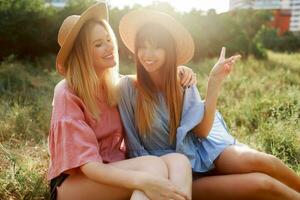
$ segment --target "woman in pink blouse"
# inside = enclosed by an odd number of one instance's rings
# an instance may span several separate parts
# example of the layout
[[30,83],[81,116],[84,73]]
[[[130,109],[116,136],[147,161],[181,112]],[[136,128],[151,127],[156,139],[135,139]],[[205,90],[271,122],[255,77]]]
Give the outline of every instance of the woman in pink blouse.
[[[58,72],[66,78],[55,86],[49,141],[50,163],[48,173],[51,189],[51,199],[86,199],[90,200],[97,199],[109,200],[120,199],[153,199],[157,200],[164,199],[184,200],[191,198],[191,167],[187,158],[179,154],[170,154],[163,157],[146,156],[125,160],[125,151],[123,143],[123,129],[118,110],[116,106],[118,94],[117,82],[119,78],[118,70],[116,41],[112,30],[107,21],[108,16],[106,4],[100,2],[90,7],[81,15],[73,15],[66,18],[59,31],[58,42],[61,48],[57,56],[56,65]],[[177,164],[172,166],[167,164],[175,160]]]

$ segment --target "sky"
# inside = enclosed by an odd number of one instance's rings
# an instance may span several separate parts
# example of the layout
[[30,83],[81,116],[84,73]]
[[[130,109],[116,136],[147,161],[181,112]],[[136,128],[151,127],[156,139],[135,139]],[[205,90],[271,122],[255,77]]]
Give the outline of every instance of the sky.
[[[160,1],[167,2],[173,6],[176,10],[183,12],[187,12],[194,8],[206,11],[213,8],[217,11],[217,13],[225,12],[229,10],[229,0],[158,0]],[[156,0],[107,0],[109,5],[113,7],[119,7],[121,8],[125,6],[131,6],[135,4],[140,4],[144,6],[150,4],[154,1],[158,1]]]

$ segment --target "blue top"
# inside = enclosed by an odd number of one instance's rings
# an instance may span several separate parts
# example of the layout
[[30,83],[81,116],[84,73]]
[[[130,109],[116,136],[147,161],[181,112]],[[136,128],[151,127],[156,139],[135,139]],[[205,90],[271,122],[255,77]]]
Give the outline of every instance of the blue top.
[[236,143],[234,138],[230,135],[222,116],[219,112],[216,112],[214,122],[211,130],[209,134],[206,138],[198,138],[192,131],[192,129],[201,122],[204,114],[205,105],[200,96],[197,87],[195,86],[185,89],[184,94],[182,114],[180,124],[177,130],[176,141],[173,145],[169,143],[169,113],[163,95],[158,93],[159,102],[155,109],[156,115],[151,129],[151,133],[143,137],[139,134],[135,124],[135,117],[137,90],[131,78],[127,76],[123,76],[120,81],[120,90],[121,96],[119,104],[119,109],[124,126],[126,134],[125,138],[129,157],[136,157],[146,155],[153,155],[160,156],[174,152],[185,154],[190,160],[194,172],[205,172],[214,168],[213,162],[224,149],[229,146]]

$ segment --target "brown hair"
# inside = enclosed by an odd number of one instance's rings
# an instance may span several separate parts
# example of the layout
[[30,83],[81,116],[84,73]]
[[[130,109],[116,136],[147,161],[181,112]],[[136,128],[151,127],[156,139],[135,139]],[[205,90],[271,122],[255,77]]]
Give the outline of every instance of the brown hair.
[[165,61],[162,68],[162,75],[163,85],[162,89],[169,113],[169,127],[170,143],[174,142],[176,138],[176,130],[179,125],[181,116],[182,106],[182,93],[180,84],[178,80],[176,60],[176,44],[170,33],[161,25],[154,23],[149,23],[144,25],[137,34],[135,40],[135,52],[137,72],[137,88],[138,92],[137,99],[137,112],[135,113],[136,125],[141,135],[149,134],[151,131],[151,126],[155,117],[155,111],[158,101],[157,90],[151,78],[140,62],[137,56],[138,49],[143,46],[146,41],[159,48],[163,48],[165,51]]

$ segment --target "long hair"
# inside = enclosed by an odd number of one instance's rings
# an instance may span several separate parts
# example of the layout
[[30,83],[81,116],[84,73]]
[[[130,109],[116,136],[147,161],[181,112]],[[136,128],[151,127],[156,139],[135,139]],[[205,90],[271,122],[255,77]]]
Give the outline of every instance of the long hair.
[[[73,47],[67,59],[65,69],[66,67],[66,76],[65,76],[68,86],[75,91],[76,95],[83,101],[87,108],[94,118],[99,119],[101,112],[98,105],[100,95],[111,107],[117,104],[118,91],[117,82],[119,78],[118,75],[118,58],[117,45],[116,38],[109,24],[104,20],[101,21],[89,20],[83,26],[78,35],[76,39]],[[114,48],[114,54],[116,61],[116,66],[106,69],[101,77],[98,76],[94,68],[91,55],[90,42],[90,34],[93,29],[98,23],[105,28],[110,36],[112,40]]]
[[174,142],[176,138],[176,130],[179,125],[181,116],[182,106],[182,96],[181,87],[178,78],[176,60],[176,44],[170,33],[162,26],[158,24],[150,23],[143,26],[137,34],[135,41],[135,52],[137,72],[137,88],[138,92],[137,97],[137,112],[135,113],[136,125],[141,135],[145,135],[151,133],[151,126],[154,120],[156,114],[155,111],[158,101],[157,90],[153,82],[148,73],[144,68],[138,58],[137,53],[139,48],[143,46],[146,41],[158,48],[163,48],[165,51],[165,61],[161,69],[161,78],[163,82],[162,90],[169,112],[169,135],[170,143]]

